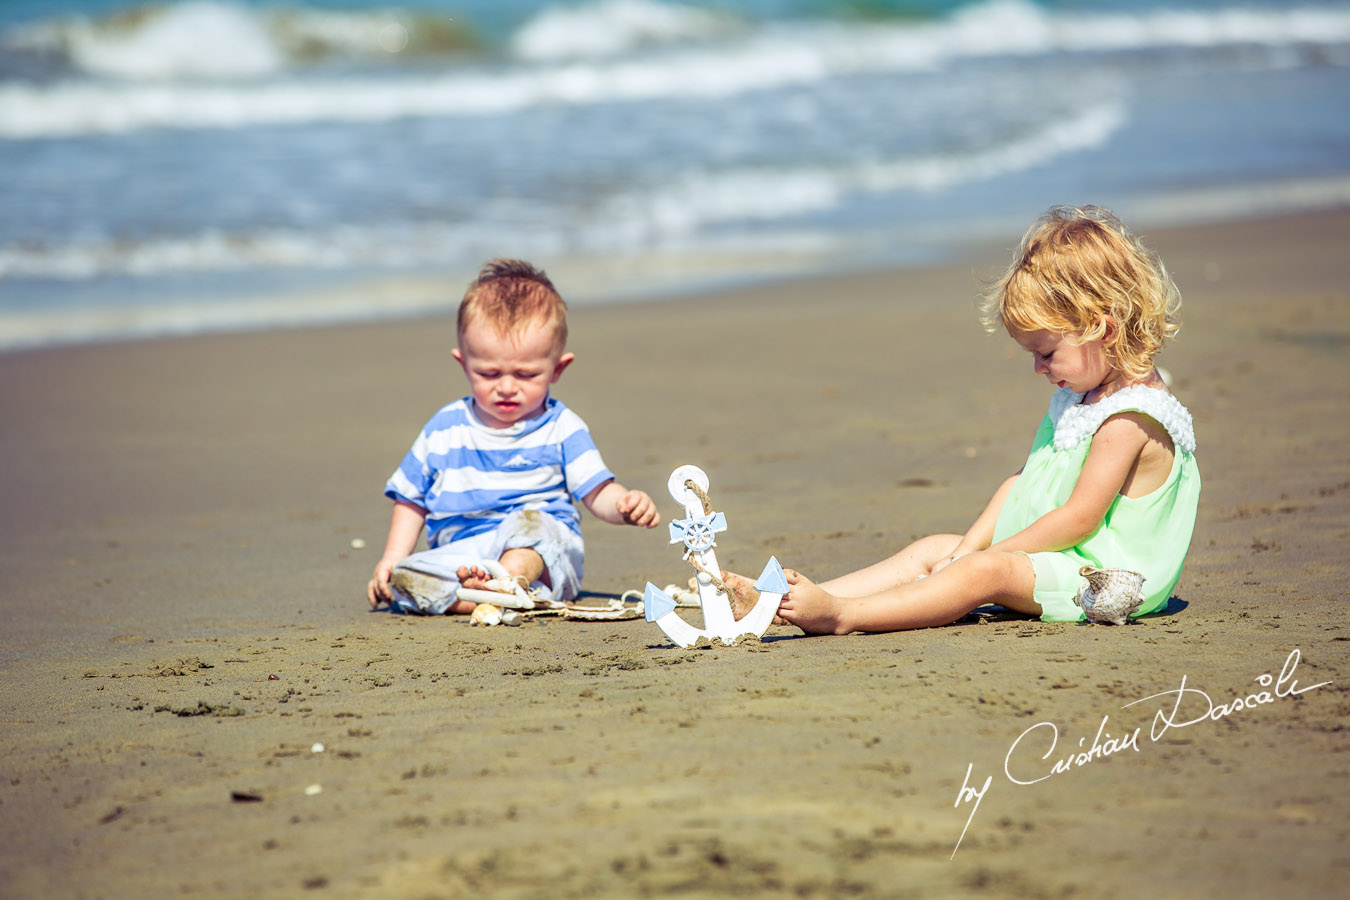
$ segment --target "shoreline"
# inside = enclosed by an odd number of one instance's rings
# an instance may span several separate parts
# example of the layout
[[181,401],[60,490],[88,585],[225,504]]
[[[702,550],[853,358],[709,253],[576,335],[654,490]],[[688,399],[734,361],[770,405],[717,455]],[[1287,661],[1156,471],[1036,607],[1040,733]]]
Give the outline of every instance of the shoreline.
[[[0,355],[67,348],[218,335],[248,335],[280,330],[418,323],[455,307],[463,287],[476,276],[476,269],[425,267],[410,269],[295,272],[285,270],[211,273],[192,278],[183,273],[143,282],[114,277],[105,283],[72,282],[64,293],[58,283],[42,283],[36,291],[55,308],[39,311],[42,300],[29,300],[0,316]],[[854,273],[875,274],[957,266],[972,260],[999,259],[999,248],[1015,246],[1023,221],[1003,228],[1004,238],[995,240],[987,224],[976,234],[924,238],[923,248],[898,252],[914,235],[857,232],[833,242],[820,235],[789,238],[792,252],[717,248],[597,257],[579,256],[536,260],[565,291],[571,310],[682,301],[703,296],[731,294],[803,281],[818,282]],[[1260,185],[1248,187],[1249,194],[1195,191],[1177,197],[1136,201],[1148,213],[1138,218],[1147,225],[1137,226],[1127,210],[1125,221],[1145,236],[1337,216],[1350,207],[1350,178],[1333,178],[1289,183],[1266,191],[1287,197],[1293,208],[1263,210]],[[136,303],[121,299],[111,306],[75,301],[78,296],[130,296],[138,294],[150,298]],[[1186,222],[1182,207],[1195,207]]]
[[[901,634],[808,639],[785,625],[744,646],[680,652],[645,620],[493,628],[368,612],[362,593],[389,519],[380,487],[429,413],[465,390],[451,359],[453,309],[423,320],[86,345],[0,354],[0,422],[4,608],[0,878],[18,896],[484,896],[778,895],[1133,896],[1335,894],[1350,873],[1342,728],[1347,705],[1345,541],[1349,531],[1350,302],[1343,255],[1350,209],[1192,228],[1143,231],[1181,285],[1183,330],[1160,359],[1195,418],[1204,491],[1177,612],[1122,628],[1044,624],[986,609],[951,626]],[[980,331],[972,298],[1010,253],[990,250],[963,263],[793,280],[675,300],[574,308],[569,347],[578,357],[555,392],[588,421],[611,470],[654,496],[666,520],[678,512],[663,485],[676,464],[699,464],[728,523],[717,550],[724,567],[758,573],[769,555],[818,579],[877,560],[921,533],[964,530],[1000,480],[1022,462],[1050,391],[1008,339]],[[604,594],[686,579],[690,571],[662,535],[585,520],[588,591]],[[1149,739],[1159,701],[1128,705],[1187,684],[1222,705],[1258,690],[1298,650],[1298,686],[1328,685]],[[1043,728],[1017,745],[1029,780],[1093,743],[1105,716],[1102,745],[1139,727],[1138,745],[1029,785],[1002,772],[1013,741],[1040,722],[1056,726],[1054,754]]]

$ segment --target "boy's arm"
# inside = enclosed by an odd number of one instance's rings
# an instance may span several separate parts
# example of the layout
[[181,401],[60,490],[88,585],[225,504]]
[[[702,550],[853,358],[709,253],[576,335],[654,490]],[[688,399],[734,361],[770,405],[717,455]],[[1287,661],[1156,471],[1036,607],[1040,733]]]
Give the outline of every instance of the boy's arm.
[[1136,416],[1125,413],[1110,418],[1097,431],[1071,495],[1063,505],[1048,512],[1019,532],[991,546],[990,550],[1032,552],[1059,551],[1079,544],[1097,530],[1139,458],[1149,437]]
[[590,512],[598,518],[612,524],[628,524],[650,528],[660,525],[661,518],[651,497],[643,491],[627,489],[612,478],[594,489],[583,498],[583,503]]
[[397,563],[411,554],[416,546],[427,516],[427,509],[404,500],[395,500],[385,550],[375,568],[373,577],[368,584],[367,596],[371,606],[375,607],[390,600],[389,581],[392,570]]

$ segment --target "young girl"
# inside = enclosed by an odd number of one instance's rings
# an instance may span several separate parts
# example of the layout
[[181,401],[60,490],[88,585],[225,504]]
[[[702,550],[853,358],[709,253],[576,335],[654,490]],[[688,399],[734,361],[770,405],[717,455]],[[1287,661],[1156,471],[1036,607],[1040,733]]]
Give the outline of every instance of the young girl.
[[793,571],[778,615],[809,633],[879,632],[947,624],[983,605],[994,603],[1048,621],[1078,621],[1084,614],[1072,601],[1081,583],[1080,566],[1127,569],[1144,574],[1145,599],[1135,616],[1163,609],[1180,575],[1193,530],[1200,488],[1191,415],[1169,392],[1152,361],[1166,338],[1176,331],[1180,295],[1161,262],[1104,209],[1056,207],[1032,225],[1024,237],[1014,264],[986,294],[986,325],[1000,324],[1033,358],[1035,371],[1057,387],[1022,470],[1004,482],[965,535],[935,535],[920,539],[889,559],[819,585]]

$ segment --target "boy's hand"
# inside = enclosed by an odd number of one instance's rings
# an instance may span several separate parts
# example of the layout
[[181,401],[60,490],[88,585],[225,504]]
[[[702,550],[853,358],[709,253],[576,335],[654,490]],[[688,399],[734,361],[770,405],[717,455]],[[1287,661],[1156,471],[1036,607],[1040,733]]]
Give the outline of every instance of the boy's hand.
[[367,596],[372,609],[391,601],[389,582],[393,568],[398,560],[382,558],[375,568],[374,575],[367,585]]
[[611,524],[629,524],[649,528],[659,525],[661,518],[649,494],[639,490],[629,490],[614,480],[610,480],[595,489],[583,499],[584,506],[596,517]]
[[660,524],[661,519],[655,504],[648,494],[639,490],[631,490],[619,497],[616,503],[616,509],[625,523],[648,528],[653,528]]
[[427,515],[426,509],[414,503],[400,499],[394,503],[389,533],[383,555],[375,567],[374,574],[367,587],[367,596],[370,604],[373,608],[392,601],[389,583],[393,568],[414,551]]

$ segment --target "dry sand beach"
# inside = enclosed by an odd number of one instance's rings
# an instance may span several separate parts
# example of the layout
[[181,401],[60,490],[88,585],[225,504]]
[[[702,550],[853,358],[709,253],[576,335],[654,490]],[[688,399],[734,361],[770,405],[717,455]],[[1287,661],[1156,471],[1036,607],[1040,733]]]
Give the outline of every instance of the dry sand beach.
[[[1196,897],[1343,896],[1350,873],[1350,629],[1345,561],[1350,544],[1350,292],[1345,285],[1349,212],[1147,233],[1183,287],[1185,328],[1162,360],[1195,417],[1205,486],[1199,524],[1173,613],[1122,628],[1052,625],[983,612],[949,627],[904,634],[809,639],[787,626],[739,647],[678,651],[648,622],[580,623],[545,619],[512,629],[369,612],[362,594],[390,512],[380,488],[428,413],[464,390],[449,355],[458,285],[446,286],[447,315],[426,322],[216,336],[15,353],[0,357],[3,637],[0,655],[0,892],[4,897],[728,897]],[[770,555],[819,578],[874,560],[922,532],[963,530],[1001,478],[1021,464],[1050,391],[1010,341],[979,329],[972,296],[1008,253],[996,248],[966,264],[793,282],[670,302],[574,310],[571,346],[578,358],[557,393],[588,420],[613,470],[679,516],[663,485],[676,464],[701,465],[730,528],[718,541],[722,564],[755,576]],[[605,594],[689,577],[664,535],[587,522],[589,590]]]

